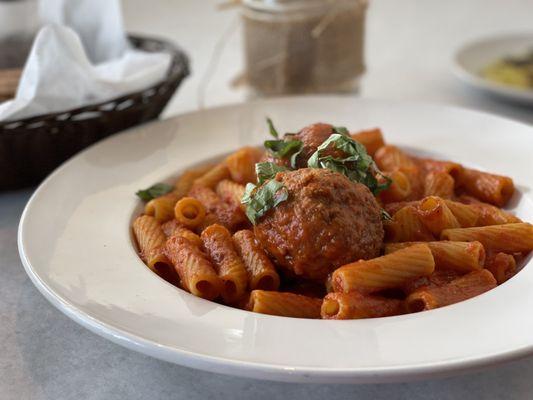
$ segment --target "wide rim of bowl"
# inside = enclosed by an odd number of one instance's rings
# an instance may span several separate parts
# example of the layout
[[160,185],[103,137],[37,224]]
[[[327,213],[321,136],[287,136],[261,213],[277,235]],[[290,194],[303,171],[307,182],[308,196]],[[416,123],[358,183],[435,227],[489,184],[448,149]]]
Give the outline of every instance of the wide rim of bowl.
[[[86,151],[84,151],[58,168],[45,180],[33,194],[27,204],[21,217],[18,233],[18,244],[20,256],[25,269],[34,284],[39,290],[52,304],[69,317],[92,331],[114,342],[129,348],[160,359],[214,372],[264,379],[305,382],[388,382],[415,379],[431,376],[444,376],[454,372],[487,366],[527,356],[533,352],[533,343],[506,351],[497,351],[480,355],[476,357],[468,357],[422,363],[415,365],[391,365],[376,367],[359,367],[347,368],[292,366],[245,361],[194,352],[165,345],[151,340],[138,333],[132,332],[102,321],[78,307],[73,306],[68,300],[54,291],[38,274],[26,255],[25,227],[29,213],[37,197],[65,170]],[[356,102],[384,103],[390,105],[398,104],[451,110],[470,113],[483,117],[495,118],[531,129],[528,125],[486,113],[452,106],[431,105],[413,102],[384,101],[377,99],[349,99]],[[287,97],[255,101],[256,105],[282,101],[298,101],[302,99],[322,100],[327,101],[342,99],[346,101],[346,97],[328,96],[307,96],[305,97]],[[246,102],[215,107],[209,110],[223,111],[245,106]],[[178,119],[188,116],[201,115],[204,111],[193,111],[174,117]],[[343,324],[347,321],[321,321],[325,323]],[[109,139],[89,147],[103,146]],[[156,122],[148,125],[159,124]]]

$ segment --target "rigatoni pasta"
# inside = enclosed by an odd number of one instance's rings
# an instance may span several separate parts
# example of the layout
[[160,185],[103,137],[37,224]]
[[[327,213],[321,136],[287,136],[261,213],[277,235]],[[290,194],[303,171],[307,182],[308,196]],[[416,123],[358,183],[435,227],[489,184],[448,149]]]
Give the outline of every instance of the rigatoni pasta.
[[533,250],[533,225],[526,223],[515,223],[511,224],[495,225],[480,227],[449,229],[442,231],[441,236],[441,240],[466,241],[478,241],[482,243],[487,251],[498,252],[528,252]]
[[313,298],[301,295],[291,293],[260,290],[252,290],[249,300],[246,306],[247,310],[259,313],[280,316],[298,318],[307,318],[316,319],[320,318],[320,312],[322,304],[322,299]]
[[230,171],[225,163],[220,163],[197,178],[193,182],[192,187],[197,186],[213,189],[221,180],[230,178]]
[[379,128],[350,133],[346,128],[322,123],[313,124],[295,133],[280,134],[269,119],[268,129],[274,138],[265,142],[265,149],[246,147],[237,150],[218,163],[184,171],[174,184],[160,183],[136,193],[146,203],[142,214],[133,219],[132,229],[139,255],[148,268],[174,285],[196,296],[253,312],[291,318],[353,319],[385,317],[439,308],[477,296],[505,282],[519,272],[524,260],[533,248],[533,226],[500,207],[508,203],[515,190],[512,178],[467,168],[457,162],[416,157],[397,147],[386,143]]
[[164,253],[164,246],[166,241],[166,237],[159,222],[154,217],[147,215],[143,215],[136,218],[132,226],[134,235],[140,250],[140,256],[150,269],[152,269],[155,273],[159,269],[164,268],[170,263],[165,254]]
[[201,225],[204,219],[206,214],[206,210],[203,204],[198,200],[194,198],[190,197],[184,197],[177,202],[174,208],[174,215],[176,220],[182,225],[188,228],[195,228]]
[[181,236],[172,236],[167,241],[165,247],[165,254],[172,263],[180,278],[182,286],[188,291],[196,296],[211,300],[216,299],[222,291],[223,285],[212,264],[204,253],[193,243],[187,239]]
[[213,224],[206,228],[201,235],[203,246],[216,268],[218,274],[224,284],[222,295],[223,299],[228,303],[232,303],[241,299],[245,295],[248,284],[248,276],[243,261],[236,251],[232,239],[230,232],[224,227],[217,224]]
[[234,243],[237,251],[243,260],[249,276],[249,285],[252,290],[257,289],[270,291],[278,289],[280,282],[279,276],[272,262],[268,257],[263,248],[258,244],[252,231],[248,230],[242,230],[237,232],[233,236]]
[[244,147],[226,158],[225,163],[228,169],[232,181],[240,184],[244,184],[256,181],[255,164],[261,159],[262,153],[257,148],[249,147]]
[[406,306],[409,312],[416,312],[433,309],[456,303],[479,295],[487,291],[496,287],[497,283],[490,271],[484,269],[472,272],[449,283],[440,287],[428,288],[423,288],[412,293],[406,300]]
[[152,216],[159,222],[165,222],[173,218],[174,212],[174,207],[178,199],[178,194],[171,192],[160,197],[150,200],[145,206],[144,214]]
[[[485,250],[482,244],[476,241],[470,242],[447,241],[424,242],[430,249],[435,261],[435,268],[440,269],[448,269],[464,273],[467,273],[476,270],[482,269],[484,265],[486,256]],[[423,242],[406,242],[402,243],[388,243],[385,247],[385,254],[389,254],[401,249],[409,247],[416,244],[420,244]]]
[[430,196],[420,201],[417,208],[417,212],[421,221],[428,229],[433,234],[438,237],[444,229],[459,228],[460,224],[449,208],[444,200],[438,197]]
[[417,244],[397,251],[388,255],[365,261],[361,260],[341,267],[334,271],[332,278],[333,287],[336,292],[340,292],[347,293],[353,291],[357,291],[363,293],[373,293],[387,289],[400,288],[405,284],[411,280],[421,276],[427,276],[434,272],[435,264],[431,249],[426,244]]
[[401,314],[405,311],[403,309],[404,305],[402,300],[370,295],[365,295],[355,292],[344,293],[334,292],[325,296],[321,307],[321,315],[323,319],[352,319],[373,318],[391,316]]
[[452,176],[446,172],[432,171],[425,175],[424,186],[424,196],[434,196],[446,199],[452,198],[454,195],[454,190],[455,182]]
[[459,175],[458,180],[459,185],[470,194],[474,196],[482,201],[490,203],[499,207],[505,206],[515,191],[513,180],[509,177],[498,175],[488,173],[472,169],[464,168]]
[[402,208],[394,214],[391,221],[385,221],[385,230],[389,241],[394,242],[421,241],[431,241],[435,239],[431,232],[422,222],[418,212],[415,207],[409,205]]

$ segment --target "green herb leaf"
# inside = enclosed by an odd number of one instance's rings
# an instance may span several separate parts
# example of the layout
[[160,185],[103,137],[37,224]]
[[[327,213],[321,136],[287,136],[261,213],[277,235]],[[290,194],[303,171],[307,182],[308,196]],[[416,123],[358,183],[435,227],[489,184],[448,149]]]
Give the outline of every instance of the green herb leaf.
[[[342,174],[348,177],[352,181],[361,183],[365,185],[375,194],[389,187],[392,181],[380,172],[372,158],[367,153],[365,147],[348,136],[336,133],[333,134],[321,144],[308,160],[308,167],[313,168],[325,168]],[[344,158],[335,157],[331,155],[324,154],[326,149],[336,149],[340,151],[345,155]],[[385,181],[381,184],[376,177],[381,175]]]
[[270,135],[276,138],[279,138],[279,134],[278,132],[274,126],[272,121],[268,116],[266,119],[269,129]]
[[157,183],[147,189],[137,191],[135,194],[144,201],[148,201],[166,194],[172,191],[175,188],[171,185],[163,183]]
[[255,163],[255,168],[257,179],[258,184],[262,184],[266,181],[275,177],[278,172],[286,171],[288,170],[286,167],[280,166],[274,163],[270,162]]
[[299,150],[293,153],[290,158],[290,167],[293,169],[297,169],[296,163],[297,159],[297,158],[302,151],[303,150],[303,146],[304,145],[300,146]]
[[281,182],[274,180],[269,180],[261,186],[257,186],[251,183],[246,184],[245,192],[241,200],[242,204],[246,205],[246,214],[250,221],[255,225],[259,219],[271,209],[275,207],[282,202],[288,199],[288,190]]
[[265,147],[275,158],[285,158],[301,150],[302,146],[302,142],[298,140],[268,140],[263,143]]
[[347,128],[345,127],[333,127],[332,130],[334,133],[346,136],[349,136],[349,132]]

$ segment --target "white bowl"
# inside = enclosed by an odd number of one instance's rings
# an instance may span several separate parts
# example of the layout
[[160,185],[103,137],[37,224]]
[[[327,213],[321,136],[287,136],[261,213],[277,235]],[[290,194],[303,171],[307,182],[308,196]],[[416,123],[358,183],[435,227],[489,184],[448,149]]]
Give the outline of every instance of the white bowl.
[[523,104],[533,104],[533,89],[522,89],[491,81],[485,78],[481,75],[481,71],[490,64],[498,60],[511,55],[520,55],[533,50],[533,33],[526,33],[522,34],[513,34],[501,35],[480,39],[466,44],[456,51],[453,62],[453,71],[458,78],[470,86],[485,93],[507,100]]
[[195,297],[165,282],[148,270],[138,257],[132,243],[130,224],[134,215],[142,209],[134,191],[171,177],[190,165],[247,144],[258,143],[267,136],[265,116],[270,116],[281,131],[294,131],[311,122],[326,121],[354,129],[381,126],[389,142],[512,176],[521,192],[513,200],[514,211],[525,220],[533,221],[531,150],[533,146],[533,129],[526,125],[486,114],[449,107],[338,97],[294,97],[228,106],[186,114],[165,121],[149,124],[104,140],[71,159],[51,175],[34,193],[21,218],[18,240],[21,258],[28,274],[37,287],[51,302],[68,316],[94,332],[124,346],[167,361],[215,372],[265,379],[304,382],[388,382],[442,375],[505,361],[529,354],[533,351],[533,269],[530,264],[508,282],[485,294],[464,302],[432,311],[402,316],[366,320],[336,321],[293,319],[256,314],[227,307]]

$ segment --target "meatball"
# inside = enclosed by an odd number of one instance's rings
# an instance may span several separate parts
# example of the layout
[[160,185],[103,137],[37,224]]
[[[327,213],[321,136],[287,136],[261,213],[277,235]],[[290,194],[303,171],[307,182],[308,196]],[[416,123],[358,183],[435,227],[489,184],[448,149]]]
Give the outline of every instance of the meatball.
[[275,260],[278,265],[291,273],[308,279],[319,280],[326,278],[328,274],[340,266],[361,259],[368,259],[378,256],[382,246],[384,233],[381,218],[380,208],[374,197],[366,186],[352,182],[343,175],[326,169],[315,169],[304,168],[297,170],[278,173],[276,179],[284,184],[289,193],[288,199],[269,211],[262,217],[254,228],[254,233],[262,245]]
[[315,123],[304,128],[294,136],[294,139],[302,141],[303,145],[301,153],[298,156],[296,160],[296,166],[299,168],[303,168],[307,167],[307,161],[311,156],[324,141],[328,139],[333,132],[333,126],[329,124],[319,123]]
[[[333,133],[333,129],[332,125],[321,123],[315,123],[304,128],[296,134],[287,135],[283,138],[286,140],[298,140],[302,142],[302,149],[296,160],[296,168],[303,168],[307,167],[307,161],[322,143]],[[290,166],[290,156],[282,159],[275,157],[267,151],[261,161],[266,161],[275,163],[275,164],[289,168]]]

